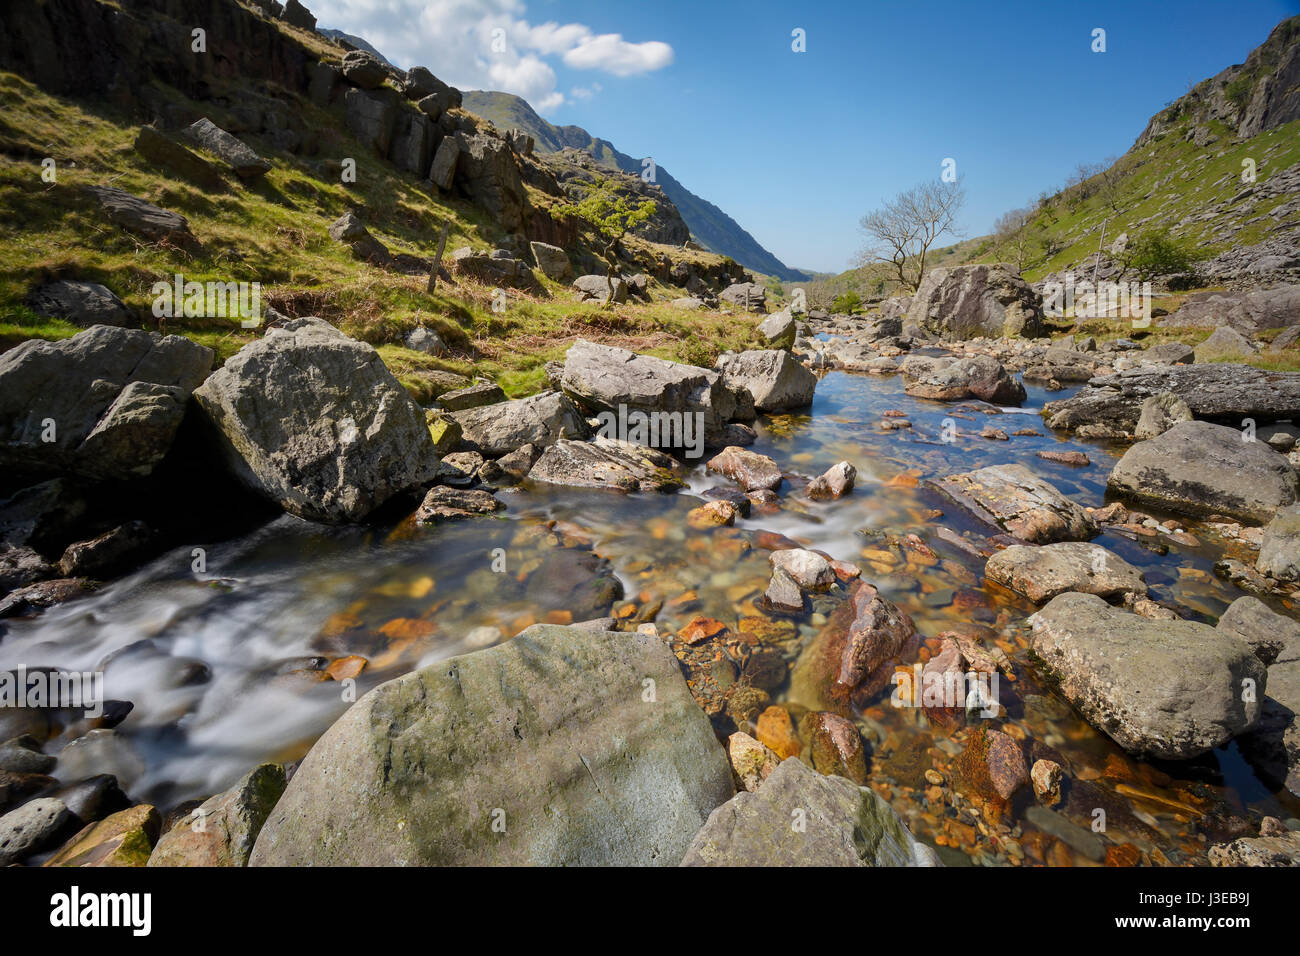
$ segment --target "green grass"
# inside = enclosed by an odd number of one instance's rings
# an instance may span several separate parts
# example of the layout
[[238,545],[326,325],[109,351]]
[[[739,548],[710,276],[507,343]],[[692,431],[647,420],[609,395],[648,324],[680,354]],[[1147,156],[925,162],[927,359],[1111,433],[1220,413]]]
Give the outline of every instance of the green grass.
[[[492,289],[463,277],[427,293],[425,276],[409,276],[370,267],[328,236],[328,225],[351,208],[392,252],[431,258],[444,223],[451,223],[447,252],[463,245],[487,250],[504,237],[480,209],[466,202],[430,193],[422,183],[379,159],[369,158],[342,131],[339,116],[304,101],[298,104],[321,143],[318,158],[304,158],[276,150],[258,136],[242,137],[275,165],[262,181],[247,186],[228,173],[224,192],[209,193],[150,165],[131,148],[138,128],[123,115],[50,96],[18,76],[0,73],[0,100],[23,105],[0,116],[0,262],[0,350],[28,338],[62,339],[79,331],[68,323],[35,315],[24,303],[34,287],[57,278],[83,278],[107,285],[143,318],[143,326],[186,336],[214,349],[223,361],[257,336],[225,318],[153,318],[151,287],[179,272],[188,280],[261,282],[263,303],[291,315],[317,315],[375,347],[416,397],[425,401],[437,393],[436,372],[493,378],[511,395],[527,394],[544,384],[544,362],[559,358],[578,335],[675,359],[711,363],[720,351],[752,344],[755,321],[717,313],[677,311],[663,301],[610,308],[577,303],[569,287],[545,280],[530,294],[510,290],[504,312],[492,311]],[[109,183],[185,216],[205,251],[197,256],[131,235],[105,220],[82,186]],[[401,346],[407,332],[422,325],[438,331],[452,351],[436,360]],[[329,156],[358,156],[357,183],[343,184]],[[222,122],[222,114],[166,90],[162,94]],[[57,161],[57,183],[41,181],[41,160],[48,155]],[[658,301],[679,297],[681,290],[655,284],[651,292]],[[676,251],[638,242],[629,244],[647,256]],[[710,253],[685,253],[705,265],[719,260]]]

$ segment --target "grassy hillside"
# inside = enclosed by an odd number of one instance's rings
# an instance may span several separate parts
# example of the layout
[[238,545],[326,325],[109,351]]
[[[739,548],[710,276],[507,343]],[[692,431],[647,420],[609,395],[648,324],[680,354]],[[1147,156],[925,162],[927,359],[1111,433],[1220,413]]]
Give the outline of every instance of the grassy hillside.
[[[138,126],[123,115],[52,96],[14,74],[0,73],[0,99],[23,106],[0,117],[0,251],[0,350],[32,337],[59,339],[80,331],[70,323],[38,317],[24,302],[34,288],[57,277],[101,281],[138,312],[145,327],[187,335],[228,357],[254,336],[229,319],[154,319],[150,313],[152,284],[181,271],[189,281],[261,281],[263,302],[291,315],[318,315],[379,348],[389,365],[418,398],[429,399],[447,387],[447,372],[495,378],[514,396],[540,387],[545,361],[560,358],[577,335],[625,345],[670,358],[708,364],[720,350],[745,347],[754,325],[714,312],[682,312],[661,303],[604,308],[576,303],[569,287],[544,280],[536,294],[511,291],[505,312],[491,310],[492,289],[463,277],[426,294],[425,278],[376,269],[353,258],[348,247],[329,238],[328,225],[350,208],[358,210],[371,231],[393,251],[431,257],[443,223],[452,223],[448,251],[463,245],[486,250],[503,237],[481,210],[466,202],[432,195],[425,184],[378,159],[361,159],[356,184],[343,184],[328,160],[304,159],[275,149],[257,135],[245,138],[275,165],[263,180],[246,186],[227,170],[224,192],[209,193],[151,165],[131,148]],[[105,221],[82,185],[111,184],[185,216],[205,250],[197,257],[163,244],[147,242]],[[438,330],[452,349],[442,360],[402,347],[406,331],[421,325]],[[346,137],[334,115],[303,102],[312,126],[323,135]],[[57,160],[57,183],[41,181],[41,158]],[[659,300],[682,295],[678,288],[652,288]]]

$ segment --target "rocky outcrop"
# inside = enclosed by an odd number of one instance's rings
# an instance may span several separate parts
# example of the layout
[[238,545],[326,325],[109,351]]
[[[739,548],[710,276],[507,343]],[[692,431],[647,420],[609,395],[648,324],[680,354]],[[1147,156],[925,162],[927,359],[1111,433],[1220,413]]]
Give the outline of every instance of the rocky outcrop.
[[6,472],[39,475],[70,474],[103,479],[121,479],[149,474],[168,452],[181,423],[190,394],[211,370],[213,352],[180,336],[162,336],[145,331],[96,326],[58,343],[32,339],[0,355],[0,464]]
[[738,282],[730,285],[718,294],[719,299],[752,312],[766,313],[766,287],[754,282]]
[[1044,544],[1060,541],[1084,541],[1097,534],[1096,524],[1084,509],[1063,495],[1051,484],[1035,476],[1023,465],[1013,464],[985,468],[936,480],[933,485],[982,520],[1026,542]]
[[1227,360],[1241,361],[1249,358],[1258,352],[1258,345],[1234,329],[1226,327],[1219,327],[1205,340],[1194,348],[1194,355],[1197,362],[1206,363]]
[[221,159],[243,180],[251,180],[262,176],[271,169],[271,163],[259,156],[241,140],[224,130],[205,117],[195,122],[184,131],[184,136],[197,146],[201,147]]
[[933,850],[917,841],[890,806],[870,788],[862,787],[843,777],[821,775],[795,757],[781,762],[752,792],[742,792],[715,810],[696,836],[681,863],[685,866],[770,867],[789,866],[850,867],[941,866]]
[[1145,596],[1147,589],[1143,573],[1112,552],[1097,545],[1075,542],[1063,542],[1038,546],[1011,546],[993,555],[986,564],[985,576],[990,580],[1026,596],[1036,604],[1041,604],[1063,593],[1070,591],[1092,594],[1111,600],[1129,593]]
[[327,522],[358,521],[396,494],[414,490],[434,479],[438,462],[424,414],[395,379],[371,346],[353,340],[319,318],[300,318],[270,329],[265,337],[244,347],[195,392],[195,399],[219,435],[219,443],[234,474],[251,489],[298,517]]
[[1285,456],[1261,441],[1246,441],[1241,431],[1203,421],[1182,422],[1155,438],[1133,445],[1115,466],[1108,480],[1108,489],[1134,501],[1192,515],[1227,515],[1256,525],[1269,521],[1279,509],[1300,500],[1300,478]]
[[547,243],[533,241],[529,245],[538,269],[550,279],[561,281],[573,275],[573,271],[567,252],[562,248]]
[[910,395],[942,401],[976,398],[1000,405],[1018,405],[1026,399],[1026,392],[1023,385],[1008,373],[998,361],[987,355],[973,355],[963,358],[910,356],[902,362],[900,370],[906,381],[905,392]]
[[804,407],[812,403],[817,382],[816,376],[786,350],[756,350],[722,356],[716,365],[727,385],[733,389],[746,389],[752,397],[754,409],[764,412],[779,412]]
[[1184,401],[1198,419],[1216,420],[1239,427],[1247,417],[1260,424],[1292,417],[1300,406],[1300,373],[1273,372],[1244,365],[1214,363],[1173,366],[1146,366],[1092,379],[1085,388],[1069,398],[1045,405],[1041,414],[1051,428],[1075,430],[1084,426],[1101,425],[1131,435],[1137,426],[1143,404],[1149,397],[1171,392]]
[[568,350],[560,380],[562,389],[581,406],[593,412],[619,412],[620,407],[644,413],[663,412],[697,413],[703,416],[705,441],[712,445],[720,444],[725,424],[733,418],[737,407],[735,396],[718,372],[638,354],[625,349],[600,345],[580,339]]
[[543,449],[563,439],[583,439],[590,433],[587,424],[575,406],[564,394],[548,392],[526,398],[475,407],[451,413],[461,427],[463,444],[488,457],[500,457],[529,444]]
[[1188,759],[1210,751],[1252,727],[1258,718],[1265,688],[1265,667],[1242,640],[1207,625],[1189,621],[1155,621],[1114,608],[1095,595],[1068,593],[1056,597],[1033,617],[1033,650],[1059,682],[1061,693],[1096,727],[1132,753],[1164,759]]
[[1300,322],[1300,285],[1280,285],[1269,289],[1256,289],[1246,292],[1206,292],[1192,295],[1174,312],[1161,320],[1164,325],[1210,328],[1227,327],[1249,336],[1267,330],[1289,327]]
[[1004,265],[969,265],[929,270],[912,299],[905,320],[905,324],[915,324],[931,334],[947,339],[963,340],[982,336],[995,338],[1024,336],[1030,338],[1042,335],[1042,311],[1040,298],[1020,276]]
[[497,224],[508,232],[520,231],[525,225],[529,206],[525,189],[514,153],[504,140],[481,133],[456,133],[459,146],[455,184],[462,193],[490,214]]
[[659,637],[535,624],[505,644],[447,660],[383,684],[358,701],[314,744],[257,839],[251,865],[677,865],[709,814],[733,795],[731,769],[709,722],[691,696],[674,655]]

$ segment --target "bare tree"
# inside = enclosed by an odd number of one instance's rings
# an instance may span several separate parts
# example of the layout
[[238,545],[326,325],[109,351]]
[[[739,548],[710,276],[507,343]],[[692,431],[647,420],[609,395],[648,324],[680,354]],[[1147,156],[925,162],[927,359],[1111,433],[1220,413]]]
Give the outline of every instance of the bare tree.
[[1036,213],[1032,206],[1012,210],[1002,215],[994,224],[994,237],[1000,255],[1008,256],[1008,261],[1015,263],[1017,272],[1023,272],[1031,259],[1033,234],[1031,228]]
[[860,220],[860,227],[868,238],[868,245],[860,257],[863,265],[878,261],[891,265],[902,287],[915,292],[925,275],[927,253],[941,235],[959,236],[955,226],[955,218],[965,199],[964,189],[956,182],[927,181],[895,196],[882,207],[867,214]]

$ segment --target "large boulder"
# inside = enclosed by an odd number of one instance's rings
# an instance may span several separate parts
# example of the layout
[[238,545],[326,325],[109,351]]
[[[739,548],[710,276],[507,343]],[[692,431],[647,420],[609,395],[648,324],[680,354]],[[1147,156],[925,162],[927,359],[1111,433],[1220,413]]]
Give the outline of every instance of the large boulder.
[[1230,327],[1223,326],[1218,328],[1205,340],[1196,346],[1194,350],[1195,361],[1205,363],[1231,359],[1237,361],[1248,358],[1258,352],[1258,346],[1241,333]]
[[460,143],[453,137],[444,137],[437,147],[428,174],[429,181],[445,192],[452,186],[460,152]]
[[1162,320],[1165,325],[1219,328],[1226,327],[1248,334],[1296,325],[1300,318],[1300,285],[1291,284],[1240,292],[1209,292],[1192,295],[1173,313]]
[[435,129],[433,124],[426,116],[407,108],[398,111],[388,155],[389,160],[400,169],[422,178],[429,173],[435,138]]
[[491,215],[498,225],[508,232],[520,231],[524,227],[528,205],[527,196],[515,155],[503,139],[482,133],[469,134],[457,132],[458,147],[456,183],[462,192]]
[[563,248],[543,242],[533,241],[529,246],[539,270],[549,278],[556,280],[562,280],[572,275],[572,268],[568,254]]
[[753,312],[766,312],[766,297],[767,291],[765,287],[755,282],[738,282],[730,285],[718,294],[721,300],[741,307]]
[[1149,365],[1095,378],[1072,397],[1044,405],[1042,415],[1051,428],[1070,429],[1099,424],[1131,435],[1137,426],[1146,399],[1169,391],[1184,401],[1197,419],[1218,420],[1238,426],[1248,417],[1259,424],[1292,417],[1300,406],[1300,373],[1273,372],[1245,365],[1216,363],[1187,365]]
[[1262,441],[1247,441],[1240,430],[1207,422],[1181,422],[1157,437],[1132,446],[1116,464],[1108,480],[1109,490],[1143,504],[1194,515],[1224,515],[1260,525],[1270,520],[1279,508],[1295,503],[1300,497],[1300,478],[1286,457]]
[[1266,669],[1244,641],[1209,625],[1188,621],[1152,620],[1112,607],[1096,596],[1071,592],[1058,596],[1033,616],[1032,648],[1058,682],[1061,692],[1093,726],[1106,733],[1129,752],[1164,759],[1187,759],[1206,753],[1252,727],[1258,719],[1265,690]]
[[734,417],[737,408],[735,395],[718,372],[635,353],[625,349],[600,345],[580,339],[568,350],[560,380],[562,389],[580,405],[594,412],[619,413],[621,407],[629,412],[701,414],[704,427],[705,441],[711,445],[721,444],[725,424]]
[[826,776],[812,769],[795,757],[783,761],[751,792],[741,792],[713,812],[691,844],[681,865],[685,866],[772,867],[786,866],[833,867],[941,866],[933,850],[917,841],[889,805],[869,787],[862,787],[841,776]]
[[45,475],[68,473],[99,479],[124,479],[148,474],[166,456],[184,416],[189,395],[211,370],[213,351],[181,337],[97,325],[59,343],[32,339],[0,355],[0,470]]
[[572,286],[578,293],[579,301],[607,303],[611,301],[615,303],[625,303],[629,296],[628,285],[623,278],[616,276],[611,279],[604,275],[590,274],[581,276],[573,281]]
[[1037,477],[1024,465],[1012,464],[988,467],[935,480],[934,486],[984,521],[1026,542],[1044,544],[1060,541],[1086,541],[1097,534],[1096,524],[1083,508],[1063,495],[1051,484]]
[[985,575],[989,580],[1022,594],[1039,605],[1069,590],[1111,599],[1130,593],[1145,596],[1147,589],[1143,573],[1112,552],[1095,544],[1076,542],[1062,542],[1040,546],[1015,545],[995,553],[986,564]]
[[1157,437],[1181,422],[1193,421],[1194,417],[1188,404],[1171,391],[1148,397],[1142,404],[1139,419],[1133,433],[1135,439],[1142,441]]
[[257,836],[266,819],[284,791],[286,784],[284,768],[277,764],[264,764],[254,769],[230,789],[207,800],[180,821],[157,841],[147,865],[153,867],[184,866],[246,866]]
[[397,494],[416,489],[433,479],[439,463],[424,415],[370,345],[351,339],[325,321],[314,317],[291,320],[269,330],[265,337],[244,347],[195,392],[195,399],[220,436],[220,445],[233,471],[248,487],[301,518],[335,523],[359,520]]
[[373,54],[364,50],[356,49],[347,52],[342,59],[341,70],[348,82],[363,89],[369,90],[380,87],[388,77],[388,72],[384,64]]
[[465,409],[451,413],[462,429],[462,439],[466,446],[488,457],[500,457],[530,444],[542,449],[564,439],[583,439],[590,431],[580,412],[564,394],[547,392],[535,396]]
[[257,838],[251,865],[677,865],[710,813],[734,794],[730,766],[707,718],[694,701],[670,649],[659,637],[536,624],[505,644],[446,660],[378,686],[355,704],[315,743]]
[[241,179],[248,180],[258,178],[271,169],[271,163],[260,156],[238,138],[217,126],[206,118],[201,118],[184,131],[185,137],[195,144],[213,154],[229,165]]
[[797,360],[790,352],[780,349],[767,350],[755,350],[721,356],[717,366],[728,386],[734,389],[745,389],[752,395],[754,408],[764,412],[779,412],[807,406],[812,403],[817,382],[816,376]]
[[758,325],[757,330],[759,334],[770,347],[776,349],[789,349],[793,347],[797,338],[798,330],[798,323],[789,310],[784,310],[770,316]]
[[927,273],[912,299],[904,324],[915,324],[930,333],[948,339],[964,340],[981,336],[997,338],[1023,336],[1030,339],[1042,334],[1042,311],[1040,298],[1024,280],[1008,266],[982,264],[933,269]]
[[347,91],[344,98],[345,106],[344,119],[347,129],[363,145],[382,157],[387,157],[391,148],[401,102],[400,94],[389,88],[366,90],[353,88]]
[[1260,572],[1280,581],[1291,582],[1300,582],[1300,505],[1292,505],[1278,511],[1265,528],[1256,566]]
[[225,184],[220,172],[214,164],[151,126],[142,126],[138,132],[132,148],[145,159],[180,175],[206,190],[214,192],[224,190]]
[[121,327],[133,324],[135,317],[129,308],[109,289],[98,283],[73,280],[58,280],[43,285],[34,291],[28,300],[28,305],[39,315],[63,319],[83,328],[99,325]]
[[191,231],[186,218],[113,186],[86,186],[85,191],[95,199],[104,215],[113,223],[129,231],[152,241],[170,244],[193,254],[201,254],[203,250],[201,244]]
[[910,356],[901,364],[901,372],[906,382],[904,391],[909,395],[943,401],[976,398],[1000,405],[1018,405],[1026,399],[1026,389],[994,358],[984,355],[972,355],[961,359]]

